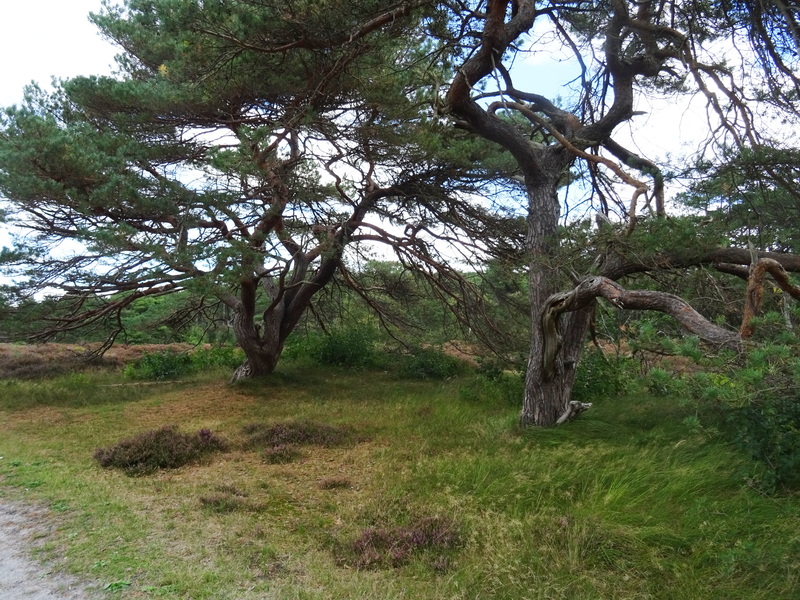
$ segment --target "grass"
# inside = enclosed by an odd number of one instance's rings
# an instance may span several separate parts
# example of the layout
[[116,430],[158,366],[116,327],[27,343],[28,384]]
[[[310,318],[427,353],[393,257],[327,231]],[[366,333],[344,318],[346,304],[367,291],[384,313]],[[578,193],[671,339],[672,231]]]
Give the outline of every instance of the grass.
[[[468,377],[443,382],[402,381],[385,374],[316,367],[314,371],[284,369],[269,380],[229,388],[221,379],[146,388],[104,387],[102,394],[80,392],[97,384],[93,374],[65,389],[62,379],[12,383],[0,388],[0,494],[47,504],[60,524],[48,551],[72,572],[109,588],[111,598],[236,599],[539,599],[791,599],[800,597],[800,503],[797,495],[767,497],[746,484],[755,467],[713,435],[681,424],[689,412],[676,400],[639,394],[599,402],[575,422],[552,430],[518,430],[517,408],[499,399],[483,399]],[[188,433],[208,429],[230,441],[229,449],[206,461],[135,478],[97,465],[94,451],[171,424]],[[269,460],[275,448],[298,449],[290,461]]]

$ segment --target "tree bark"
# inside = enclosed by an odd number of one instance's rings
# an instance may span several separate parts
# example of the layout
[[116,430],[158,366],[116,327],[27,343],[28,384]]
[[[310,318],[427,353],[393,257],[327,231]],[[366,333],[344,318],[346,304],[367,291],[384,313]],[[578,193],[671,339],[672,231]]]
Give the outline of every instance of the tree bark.
[[740,333],[742,339],[747,339],[752,335],[755,329],[751,319],[760,314],[761,304],[763,294],[764,276],[769,272],[786,296],[791,296],[796,300],[800,300],[800,287],[792,285],[788,274],[780,262],[771,258],[761,258],[753,262],[749,270],[748,285],[745,299],[745,303]]
[[280,335],[280,319],[265,319],[263,332],[255,325],[254,312],[246,302],[242,302],[235,311],[232,326],[234,334],[239,345],[245,353],[245,361],[235,371],[230,381],[232,383],[248,378],[268,375],[272,373],[276,367],[284,346],[285,338]]
[[[536,326],[549,298],[556,290],[561,278],[558,267],[553,260],[558,243],[557,230],[560,207],[557,196],[558,177],[569,162],[569,156],[553,153],[540,158],[542,163],[546,160],[552,163],[537,176],[530,175],[526,181],[529,199],[527,249],[530,259],[529,275],[530,305],[533,326],[531,331],[529,358],[526,371],[526,381],[520,423],[524,426],[554,426],[562,414],[568,409],[577,366],[593,306],[574,312],[560,324],[557,336],[560,341],[558,355],[550,371],[546,373],[543,367],[543,357],[548,350],[547,345],[555,340],[542,335],[542,329]],[[543,177],[541,173],[547,173],[550,177]]]

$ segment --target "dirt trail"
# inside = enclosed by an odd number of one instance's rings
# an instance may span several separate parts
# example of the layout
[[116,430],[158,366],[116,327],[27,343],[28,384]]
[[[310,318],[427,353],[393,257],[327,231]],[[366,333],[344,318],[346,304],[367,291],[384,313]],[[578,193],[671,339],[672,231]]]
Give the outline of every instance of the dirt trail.
[[44,565],[31,558],[31,551],[43,542],[51,529],[45,510],[26,506],[0,498],[0,599],[5,600],[93,600],[100,597],[74,578],[54,570],[52,565]]

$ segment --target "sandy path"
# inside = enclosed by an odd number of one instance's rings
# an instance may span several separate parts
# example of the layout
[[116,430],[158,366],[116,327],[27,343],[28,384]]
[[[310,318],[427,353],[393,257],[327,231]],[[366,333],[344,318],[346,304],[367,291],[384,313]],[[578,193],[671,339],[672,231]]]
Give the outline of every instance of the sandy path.
[[5,600],[91,600],[99,597],[71,576],[54,571],[52,565],[44,565],[31,558],[31,551],[42,543],[50,530],[45,510],[26,506],[0,499],[0,599]]

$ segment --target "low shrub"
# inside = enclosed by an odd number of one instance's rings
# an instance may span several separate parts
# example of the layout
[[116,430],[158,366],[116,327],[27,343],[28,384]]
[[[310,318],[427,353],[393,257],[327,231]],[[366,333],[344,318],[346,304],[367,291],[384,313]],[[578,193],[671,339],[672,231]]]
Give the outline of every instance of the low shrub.
[[198,371],[203,371],[217,368],[234,369],[241,365],[245,358],[244,352],[236,346],[227,345],[225,346],[215,346],[198,349],[190,354],[191,363],[193,368]]
[[794,489],[800,485],[800,361],[797,357],[799,348],[794,344],[770,343],[757,343],[752,346],[744,357],[744,363],[738,360],[725,365],[722,373],[699,373],[692,376],[687,387],[698,406],[710,415],[722,415],[722,433],[753,460],[760,462],[764,468],[763,472],[749,482],[758,485],[762,491],[772,493],[784,488]]
[[740,408],[728,408],[728,420],[735,430],[734,442],[752,458],[761,462],[767,467],[767,471],[760,484],[765,491],[776,491],[779,487],[796,488],[800,482],[800,395],[785,397],[772,397],[762,400],[755,400]]
[[287,444],[279,444],[266,449],[263,454],[264,461],[270,464],[287,464],[293,462],[298,459],[301,455],[300,451],[294,446]]
[[202,429],[195,434],[186,434],[179,432],[176,426],[166,426],[159,429],[147,431],[128,439],[123,440],[108,448],[98,448],[93,455],[103,468],[117,468],[132,476],[149,474],[161,469],[177,468],[200,460],[211,453],[227,450],[227,443],[207,429]]
[[179,353],[167,351],[144,353],[141,357],[127,365],[124,370],[124,374],[127,378],[142,380],[161,380],[174,379],[188,374],[194,371],[194,367],[191,356],[187,353]]
[[434,348],[413,348],[411,353],[403,357],[400,363],[400,374],[404,377],[416,379],[447,379],[458,375],[466,371],[466,365],[460,360]]
[[353,327],[336,330],[327,335],[316,338],[307,350],[314,360],[321,364],[363,369],[375,367],[381,363],[381,357],[376,349],[376,342],[377,334],[372,328],[362,327]]
[[600,398],[607,398],[623,392],[626,384],[630,377],[633,368],[630,360],[613,356],[606,356],[599,349],[591,348],[584,352],[578,365],[572,395],[573,400],[584,402],[593,402]]
[[685,382],[676,374],[661,368],[656,367],[651,369],[644,378],[644,382],[648,390],[653,396],[660,397],[679,397],[685,395],[687,391]]
[[234,346],[216,346],[207,348],[200,348],[191,352],[178,352],[167,350],[143,353],[139,358],[127,364],[124,370],[124,375],[129,378],[140,380],[166,380],[179,378],[198,372],[202,372],[217,368],[233,369],[241,365],[245,357],[242,350]]
[[349,563],[359,569],[396,568],[408,563],[416,556],[427,555],[433,567],[439,570],[444,570],[449,563],[447,552],[457,547],[460,543],[460,537],[456,524],[449,519],[442,517],[428,517],[417,520],[409,525],[384,528],[375,527],[364,530],[361,535],[340,551],[340,562]]
[[249,424],[242,429],[246,437],[245,448],[275,448],[281,446],[292,446],[313,445],[327,447],[340,446],[352,440],[352,431],[346,428],[317,423],[309,421],[300,421],[270,424],[258,423]]

